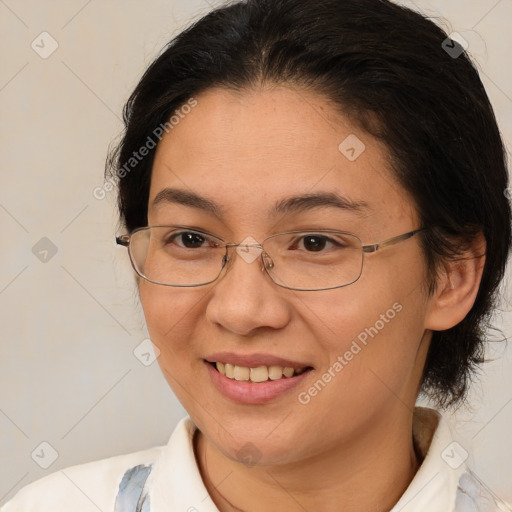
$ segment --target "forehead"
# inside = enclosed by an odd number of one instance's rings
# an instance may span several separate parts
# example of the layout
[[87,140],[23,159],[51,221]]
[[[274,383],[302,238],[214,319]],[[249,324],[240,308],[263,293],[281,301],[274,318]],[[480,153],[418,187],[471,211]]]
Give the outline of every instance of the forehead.
[[323,192],[332,192],[354,203],[368,205],[371,211],[387,211],[386,216],[411,215],[411,201],[392,175],[387,149],[378,141],[364,132],[346,116],[340,113],[328,99],[311,91],[281,86],[256,90],[235,92],[224,89],[211,89],[196,97],[197,105],[186,114],[164,135],[157,148],[153,168],[149,205],[149,214],[157,206],[154,201],[164,188],[177,188],[203,194],[213,199],[225,212],[236,211],[241,217],[254,214],[255,210],[274,209],[277,202],[285,197]]

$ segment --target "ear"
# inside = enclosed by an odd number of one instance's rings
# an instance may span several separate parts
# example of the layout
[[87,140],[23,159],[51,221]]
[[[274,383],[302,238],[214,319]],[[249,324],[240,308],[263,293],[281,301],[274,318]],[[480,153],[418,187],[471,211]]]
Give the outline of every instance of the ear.
[[485,263],[485,255],[486,245],[484,235],[480,232],[473,240],[468,248],[464,253],[452,260],[445,260],[436,280],[436,290],[429,300],[430,306],[426,318],[425,328],[436,331],[445,330],[455,326],[462,321],[471,309],[476,299],[482,276]]

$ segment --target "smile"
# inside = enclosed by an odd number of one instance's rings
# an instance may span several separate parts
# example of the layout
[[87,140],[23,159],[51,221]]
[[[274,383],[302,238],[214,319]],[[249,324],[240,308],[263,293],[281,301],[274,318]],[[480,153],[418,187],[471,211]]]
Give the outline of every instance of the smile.
[[301,374],[308,369],[308,367],[296,368],[279,366],[275,365],[267,366],[248,367],[219,362],[212,362],[211,364],[217,369],[220,374],[230,379],[238,381],[249,381],[255,383],[265,382],[269,380],[279,380],[285,378],[289,378]]
[[312,366],[306,367],[297,364],[297,367],[273,365],[267,366],[263,365],[261,359],[258,365],[255,361],[251,367],[206,360],[204,362],[212,384],[224,397],[236,403],[250,405],[260,405],[277,400],[281,397],[287,396],[294,389],[300,386],[313,370]]

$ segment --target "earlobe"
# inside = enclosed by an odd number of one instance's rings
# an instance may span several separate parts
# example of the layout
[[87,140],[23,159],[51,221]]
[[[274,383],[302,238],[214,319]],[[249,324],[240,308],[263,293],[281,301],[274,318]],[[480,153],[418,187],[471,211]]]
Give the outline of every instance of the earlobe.
[[438,274],[436,290],[430,299],[430,305],[426,320],[425,328],[436,331],[446,330],[456,325],[462,321],[471,309],[475,301],[482,277],[485,261],[485,239],[481,233],[475,239],[469,249],[454,259],[445,261],[442,270]]

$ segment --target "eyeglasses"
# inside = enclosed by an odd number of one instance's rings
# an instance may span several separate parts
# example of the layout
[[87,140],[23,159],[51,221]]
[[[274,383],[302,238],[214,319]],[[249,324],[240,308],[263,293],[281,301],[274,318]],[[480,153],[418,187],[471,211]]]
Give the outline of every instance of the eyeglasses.
[[130,261],[136,273],[145,280],[161,285],[179,287],[194,287],[209,284],[215,281],[231,258],[232,249],[236,248],[237,254],[249,264],[261,257],[262,267],[276,285],[289,289],[303,291],[325,290],[347,286],[357,281],[361,275],[365,253],[372,253],[410,238],[426,228],[417,229],[375,244],[364,245],[356,235],[341,231],[331,230],[293,231],[271,235],[260,244],[250,236],[240,243],[226,243],[216,235],[182,226],[150,226],[136,229],[130,234],[115,237],[117,244],[128,247]]

